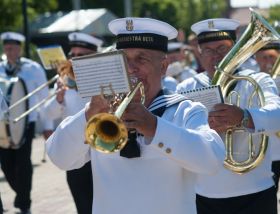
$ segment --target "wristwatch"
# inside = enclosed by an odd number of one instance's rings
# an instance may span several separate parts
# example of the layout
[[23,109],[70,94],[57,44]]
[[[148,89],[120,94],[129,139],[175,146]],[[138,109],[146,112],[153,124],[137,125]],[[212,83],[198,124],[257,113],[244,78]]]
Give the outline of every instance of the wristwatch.
[[249,111],[247,109],[243,109],[243,118],[241,122],[241,127],[247,128],[248,127],[249,119]]

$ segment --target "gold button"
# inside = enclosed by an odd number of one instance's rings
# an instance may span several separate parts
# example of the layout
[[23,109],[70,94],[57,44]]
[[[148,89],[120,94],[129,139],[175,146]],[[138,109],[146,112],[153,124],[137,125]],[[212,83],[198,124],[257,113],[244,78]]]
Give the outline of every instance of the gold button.
[[171,149],[169,148],[167,148],[166,151],[166,153],[169,153],[167,154],[171,153]]
[[159,144],[158,142],[158,147],[161,148],[165,145],[161,142]]

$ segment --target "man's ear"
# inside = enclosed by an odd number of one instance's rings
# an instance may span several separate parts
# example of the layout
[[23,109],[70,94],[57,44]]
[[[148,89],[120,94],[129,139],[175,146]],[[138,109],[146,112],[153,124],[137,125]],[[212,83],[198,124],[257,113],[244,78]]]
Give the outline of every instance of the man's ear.
[[160,73],[162,77],[165,76],[167,68],[169,64],[167,57],[166,57],[162,60],[161,65]]

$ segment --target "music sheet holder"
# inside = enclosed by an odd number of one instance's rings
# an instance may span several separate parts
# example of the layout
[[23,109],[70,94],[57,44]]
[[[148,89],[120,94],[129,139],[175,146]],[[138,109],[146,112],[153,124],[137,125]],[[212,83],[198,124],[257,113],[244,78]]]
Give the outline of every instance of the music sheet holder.
[[128,93],[131,89],[129,79],[128,79],[126,59],[122,51],[118,50],[119,51],[114,51],[103,53],[94,54],[85,56],[77,57],[72,58],[72,64],[78,90],[79,93],[82,98],[86,98],[98,95],[102,93],[106,95],[111,95],[113,89],[113,93]]
[[54,69],[59,62],[67,60],[63,50],[61,46],[59,45],[51,45],[53,46],[48,46],[42,47],[37,49],[37,52],[42,63],[44,68],[47,70],[52,69]]

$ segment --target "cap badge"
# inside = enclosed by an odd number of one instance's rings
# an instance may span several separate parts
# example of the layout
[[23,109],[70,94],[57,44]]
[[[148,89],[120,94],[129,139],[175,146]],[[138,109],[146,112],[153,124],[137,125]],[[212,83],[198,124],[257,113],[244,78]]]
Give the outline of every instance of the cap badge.
[[214,21],[213,20],[209,20],[208,23],[208,28],[210,29],[214,29],[215,25],[214,27]]
[[75,40],[77,39],[77,35],[75,33],[73,36],[74,41]]
[[133,20],[126,20],[126,30],[128,31],[132,31],[134,28],[133,24]]

